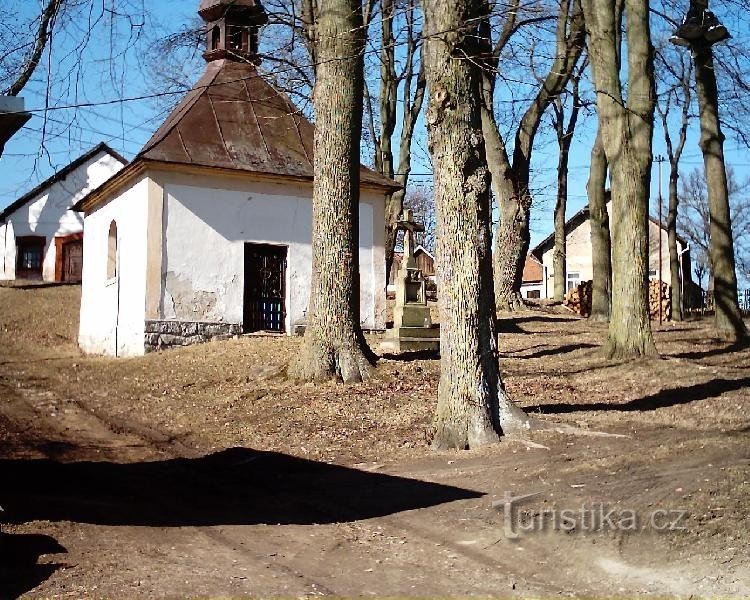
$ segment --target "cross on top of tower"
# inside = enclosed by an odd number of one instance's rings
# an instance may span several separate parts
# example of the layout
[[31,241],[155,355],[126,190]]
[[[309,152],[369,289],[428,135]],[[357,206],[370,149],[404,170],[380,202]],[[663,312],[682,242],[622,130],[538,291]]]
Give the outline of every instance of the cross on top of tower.
[[251,62],[256,64],[260,62],[258,54],[258,29],[267,22],[268,18],[260,0],[200,0],[199,14],[207,24],[206,28],[207,36],[207,48],[203,56],[209,62],[216,60],[223,59]]

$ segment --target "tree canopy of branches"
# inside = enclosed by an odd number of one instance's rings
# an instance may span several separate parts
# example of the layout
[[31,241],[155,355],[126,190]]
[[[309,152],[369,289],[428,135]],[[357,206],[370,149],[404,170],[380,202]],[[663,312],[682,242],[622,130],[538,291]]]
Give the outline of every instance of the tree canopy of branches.
[[[692,259],[699,275],[699,285],[704,286],[702,279],[704,273],[709,275],[708,288],[712,288],[712,275],[709,254],[711,228],[706,179],[701,169],[694,169],[682,177],[679,194],[681,210],[678,220],[678,231],[690,245]],[[731,168],[728,172],[728,186],[738,278],[750,286],[750,181],[739,181]]]
[[[494,267],[495,293],[499,309],[512,309],[518,306],[523,265],[530,241],[530,213],[532,197],[529,185],[532,153],[536,134],[546,110],[564,90],[583,51],[585,33],[582,13],[579,0],[562,0],[559,6],[524,16],[520,1],[514,0],[505,11],[498,11],[496,3],[485,0],[484,10],[488,17],[484,20],[480,34],[483,67],[482,106],[483,130],[487,148],[487,158],[492,177],[493,190],[499,206],[500,218],[494,238]],[[495,103],[501,57],[510,46],[515,35],[524,27],[550,21],[555,22],[554,44],[555,52],[549,64],[546,76],[542,78],[516,129],[512,158],[498,124]],[[494,36],[491,15],[502,14],[498,33]]]

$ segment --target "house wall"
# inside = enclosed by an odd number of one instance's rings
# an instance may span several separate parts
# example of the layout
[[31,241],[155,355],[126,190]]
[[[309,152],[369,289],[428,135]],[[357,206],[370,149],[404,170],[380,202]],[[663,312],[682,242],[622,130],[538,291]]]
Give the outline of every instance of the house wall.
[[[246,242],[287,246],[286,293],[286,331],[291,333],[305,320],[310,290],[311,259],[312,187],[308,184],[284,184],[162,172],[156,176],[164,191],[162,280],[160,318],[166,321],[243,324],[244,246]],[[363,192],[360,207],[360,229],[361,321],[365,328],[383,329],[385,319],[384,226],[384,197],[376,193]]]
[[[593,279],[593,268],[590,236],[591,234],[590,221],[586,220],[567,235],[566,266],[568,274],[573,273],[578,273],[580,282]],[[662,257],[661,264],[663,281],[670,283],[670,263],[667,231],[661,228],[653,221],[649,221],[649,270],[655,272],[650,279],[658,279],[659,257],[658,245],[659,235],[662,235]],[[547,269],[547,292],[550,298],[554,292],[553,247],[543,253],[542,262]],[[690,280],[690,268],[688,263],[685,269],[684,279]],[[683,245],[678,240],[678,252],[682,251]],[[611,211],[608,205],[611,227]]]
[[[146,282],[148,187],[149,180],[145,176],[124,190],[109,202],[85,217],[85,239],[83,255],[83,276],[78,345],[87,353],[126,356],[142,355],[144,351],[144,337]],[[110,223],[116,222],[117,238],[117,273],[115,277],[107,276]]]
[[51,185],[7,217],[7,223],[0,227],[0,255],[2,259],[0,266],[0,280],[16,279],[16,237],[30,235],[46,237],[43,262],[43,280],[48,281],[55,281],[56,250],[54,237],[83,232],[83,220],[82,215],[68,209],[91,190],[97,187],[123,167],[121,162],[106,152],[101,152],[68,174],[66,178]]

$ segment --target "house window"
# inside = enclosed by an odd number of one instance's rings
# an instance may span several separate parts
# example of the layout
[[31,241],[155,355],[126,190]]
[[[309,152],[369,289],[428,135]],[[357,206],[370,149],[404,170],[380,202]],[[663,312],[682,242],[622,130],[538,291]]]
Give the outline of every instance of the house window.
[[107,261],[107,279],[111,279],[117,276],[117,226],[114,220],[109,225]]
[[539,299],[541,298],[541,294],[540,290],[529,290],[526,297],[529,299]]
[[214,50],[218,49],[220,44],[220,30],[219,26],[214,26],[211,33],[211,49]]
[[657,276],[657,271],[655,270],[650,270],[649,273],[649,278],[651,279],[653,278],[654,280]]
[[566,290],[569,291],[576,287],[580,284],[580,273],[576,272],[569,272],[567,275],[567,285]]

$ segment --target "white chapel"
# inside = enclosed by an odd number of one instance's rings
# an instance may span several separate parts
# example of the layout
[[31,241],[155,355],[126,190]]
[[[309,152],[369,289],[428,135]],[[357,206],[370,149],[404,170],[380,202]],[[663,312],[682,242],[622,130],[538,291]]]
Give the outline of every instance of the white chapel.
[[[258,31],[268,18],[257,0],[202,0],[199,13],[207,24],[206,71],[131,163],[79,201],[74,208],[84,214],[83,274],[79,343],[84,352],[133,357],[155,349],[201,342],[215,337],[258,331],[292,332],[305,321],[310,289],[311,260],[313,167],[313,125],[257,71]],[[362,166],[360,216],[361,323],[364,329],[385,329],[384,197],[399,185]]]

